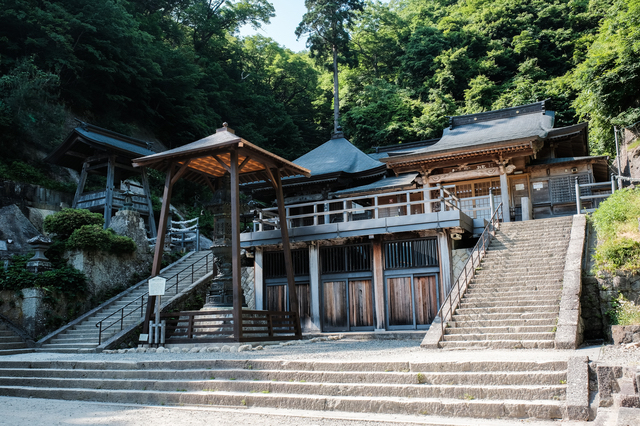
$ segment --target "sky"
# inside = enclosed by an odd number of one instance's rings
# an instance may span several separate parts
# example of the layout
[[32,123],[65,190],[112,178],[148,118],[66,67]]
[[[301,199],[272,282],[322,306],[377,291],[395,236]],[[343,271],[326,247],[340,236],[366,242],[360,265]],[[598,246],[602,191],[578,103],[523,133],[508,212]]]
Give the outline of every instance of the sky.
[[307,11],[303,0],[269,0],[274,6],[276,16],[270,19],[270,25],[263,25],[261,29],[255,30],[249,25],[243,26],[240,30],[240,35],[244,37],[253,35],[257,33],[273,39],[278,43],[290,49],[295,52],[306,50],[306,37],[301,37],[300,41],[296,41],[295,30],[302,19],[303,14]]

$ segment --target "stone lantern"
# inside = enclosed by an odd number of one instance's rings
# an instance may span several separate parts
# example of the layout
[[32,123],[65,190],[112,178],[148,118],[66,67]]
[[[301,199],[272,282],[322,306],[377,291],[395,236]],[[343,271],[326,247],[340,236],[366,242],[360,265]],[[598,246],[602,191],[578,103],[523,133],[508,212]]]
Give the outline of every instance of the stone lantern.
[[35,254],[27,263],[26,268],[29,272],[40,273],[51,270],[52,268],[51,262],[45,256],[44,252],[50,247],[52,243],[51,239],[41,235],[39,235],[27,241],[35,250]]

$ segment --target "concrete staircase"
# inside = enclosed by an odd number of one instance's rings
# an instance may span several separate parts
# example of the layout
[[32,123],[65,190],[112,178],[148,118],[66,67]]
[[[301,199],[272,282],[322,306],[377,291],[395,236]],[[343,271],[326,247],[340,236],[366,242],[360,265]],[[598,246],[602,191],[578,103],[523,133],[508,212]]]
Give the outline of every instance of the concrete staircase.
[[0,322],[0,355],[11,355],[25,353],[34,351],[30,348],[29,348],[22,338],[2,322]]
[[572,217],[557,218],[522,222],[502,223],[483,260],[445,331],[439,347],[453,349],[491,348],[495,349],[534,348],[553,348],[562,290],[565,259],[570,238]]
[[[105,320],[102,327],[102,343],[121,331],[137,324],[145,313],[147,298],[140,298],[149,291],[146,279],[133,288],[124,292],[102,305],[71,325],[65,327],[42,343],[38,351],[53,352],[93,352],[99,344],[99,328],[95,326],[100,320]],[[213,257],[210,251],[202,251],[192,253],[182,260],[175,263],[161,272],[160,276],[167,278],[166,287],[169,289],[163,298],[164,301],[177,294],[175,284],[178,280],[177,290],[182,291],[201,278],[212,271],[213,263]],[[192,277],[192,268],[194,272]]]
[[567,398],[576,384],[588,388],[586,373],[583,384],[571,383],[570,365],[573,360],[539,362],[525,361],[406,362],[334,362],[255,360],[175,360],[101,361],[9,361],[0,367],[0,395],[4,396],[109,402],[122,402],[155,405],[207,405],[244,408],[263,407],[325,411],[468,417],[490,419],[558,419],[571,417],[571,405]]

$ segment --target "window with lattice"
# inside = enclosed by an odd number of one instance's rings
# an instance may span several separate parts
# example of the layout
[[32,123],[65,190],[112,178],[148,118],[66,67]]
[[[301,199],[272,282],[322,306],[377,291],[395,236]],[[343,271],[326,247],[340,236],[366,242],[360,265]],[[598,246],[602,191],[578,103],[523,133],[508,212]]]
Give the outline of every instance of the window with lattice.
[[[590,174],[580,174],[578,175],[574,175],[550,178],[549,182],[552,204],[556,204],[567,203],[576,201],[575,186],[576,178],[579,184],[586,184],[590,183]],[[581,195],[590,195],[590,191],[587,187],[581,190]]]

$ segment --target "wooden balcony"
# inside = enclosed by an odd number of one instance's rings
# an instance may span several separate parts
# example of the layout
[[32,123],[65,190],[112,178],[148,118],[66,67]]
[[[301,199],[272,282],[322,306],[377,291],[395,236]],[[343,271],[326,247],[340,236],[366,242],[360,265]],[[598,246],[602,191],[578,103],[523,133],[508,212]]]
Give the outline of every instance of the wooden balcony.
[[[81,209],[86,209],[92,211],[99,211],[104,210],[106,199],[106,190],[98,191],[83,193],[80,197],[76,208]],[[142,215],[149,215],[149,210],[146,196],[142,194],[137,194],[132,197],[133,201],[133,208]],[[113,196],[113,206],[114,210],[120,210],[124,203],[124,197],[121,193],[114,191]]]
[[[309,203],[286,206],[290,240],[294,242],[360,236],[433,229],[457,228],[461,231],[476,233],[484,228],[485,216],[490,217],[491,205],[488,197],[476,197],[461,200],[449,193],[446,187],[432,188],[335,199]],[[241,245],[245,247],[276,244],[281,240],[276,208],[258,210],[253,232],[241,233]],[[428,198],[433,195],[434,190],[439,190],[440,198]]]

